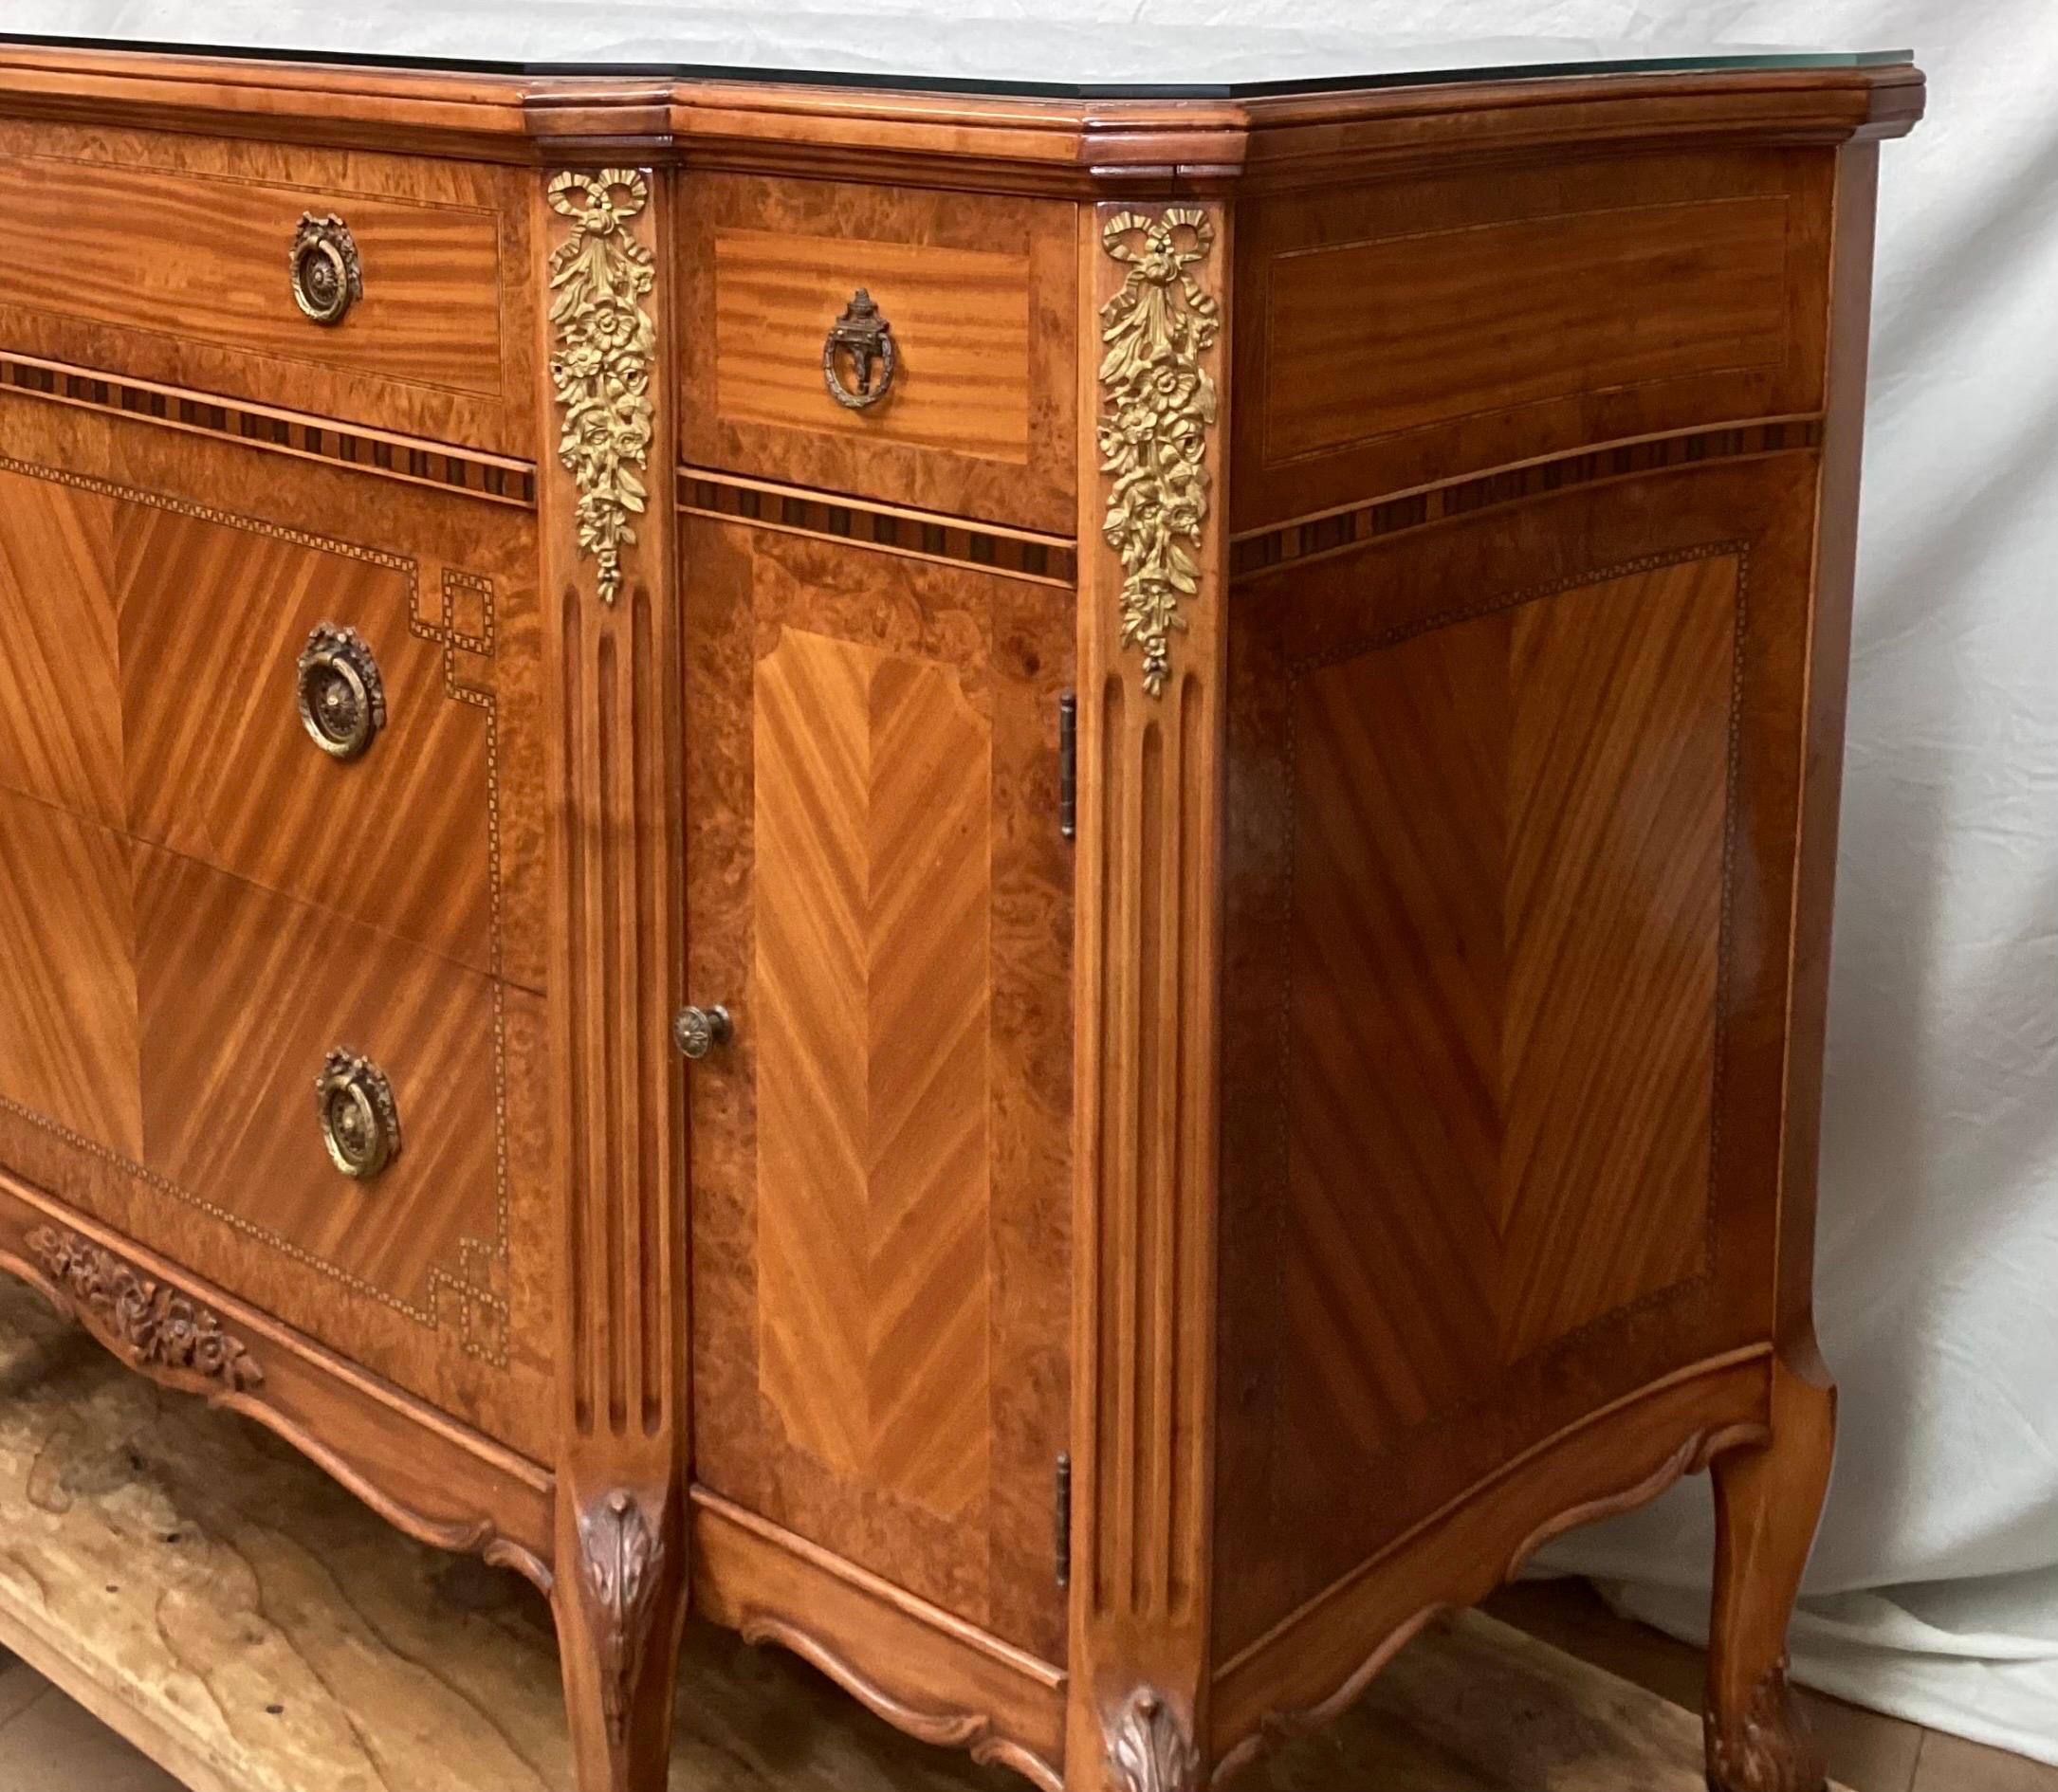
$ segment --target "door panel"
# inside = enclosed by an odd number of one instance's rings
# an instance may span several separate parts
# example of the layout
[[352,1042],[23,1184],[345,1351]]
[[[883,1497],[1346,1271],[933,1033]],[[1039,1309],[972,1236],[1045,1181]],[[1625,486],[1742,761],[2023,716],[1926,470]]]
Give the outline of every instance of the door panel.
[[1072,595],[1056,588],[706,519],[689,527],[689,935],[692,999],[730,1009],[734,1037],[691,1070],[697,1475],[715,1490],[1041,1655],[1062,1652],[1062,1596],[1055,1586],[1051,1497],[1067,1419],[1070,866],[1057,814],[1056,704],[1072,659]]

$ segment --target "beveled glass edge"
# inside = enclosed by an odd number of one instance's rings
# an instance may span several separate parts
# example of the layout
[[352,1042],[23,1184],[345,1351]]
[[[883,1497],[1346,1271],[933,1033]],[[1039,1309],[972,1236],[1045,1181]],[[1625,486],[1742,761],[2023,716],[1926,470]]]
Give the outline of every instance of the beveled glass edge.
[[1529,80],[1651,74],[1854,70],[1913,64],[1913,49],[1849,51],[1756,49],[1746,53],[1445,66],[1380,73],[1215,82],[1104,82],[978,79],[845,70],[653,62],[510,61],[244,46],[0,31],[0,46],[326,67],[535,79],[649,79],[1041,99],[1124,101],[1191,100],[1233,101]]

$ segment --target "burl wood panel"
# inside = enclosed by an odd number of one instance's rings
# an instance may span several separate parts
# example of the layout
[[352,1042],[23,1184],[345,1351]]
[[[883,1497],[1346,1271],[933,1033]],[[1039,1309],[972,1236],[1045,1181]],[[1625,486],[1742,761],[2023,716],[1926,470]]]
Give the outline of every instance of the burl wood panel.
[[1239,587],[1233,603],[1228,951],[1232,1050],[1225,1073],[1220,1641],[1231,1651],[1444,1499],[1585,1412],[1698,1360],[1769,1335],[1788,900],[1807,619],[1812,454],[1663,477],[1505,509]]
[[763,1384],[793,1441],[842,1473],[885,1487],[943,1516],[955,1516],[979,1495],[988,1476],[991,952],[990,737],[950,668],[788,628],[756,669],[754,718],[759,1298]]
[[0,510],[8,523],[0,538],[0,785],[119,829],[125,819],[111,503],[103,495],[0,471]]
[[134,1158],[140,1150],[142,1132],[138,1070],[138,1017],[129,841],[96,823],[73,817],[28,797],[0,789],[0,1105],[43,1117],[114,1152]]
[[[531,381],[524,317],[530,289],[520,175],[480,165],[164,134],[0,119],[0,323],[10,349],[194,388],[263,400],[416,435],[528,455]],[[303,214],[341,216],[360,249],[364,295],[338,326],[322,327],[302,314],[289,288],[288,253]]]
[[1722,155],[1558,161],[1450,173],[1255,201],[1240,223],[1238,375],[1246,397],[1236,443],[1235,526],[1240,530],[1590,444],[1728,420],[1814,411],[1822,401],[1825,157],[1757,149]]
[[[681,316],[695,320],[679,338],[680,452],[687,463],[1070,536],[1075,525],[1072,430],[1075,406],[1072,307],[1075,261],[1071,206],[1030,199],[709,173],[684,177],[677,267]],[[888,396],[862,412],[839,406],[825,388],[821,361],[827,332],[859,287],[868,290],[891,326],[900,364]]]
[[735,1039],[691,1069],[696,1477],[719,1494],[1046,1659],[1062,1658],[1064,1600],[1055,1582],[1054,1475],[1066,1437],[1070,877],[1057,812],[1056,703],[1073,660],[1070,595],[1030,583],[708,520],[688,519],[683,542],[689,634],[688,848],[690,990],[735,1015]]

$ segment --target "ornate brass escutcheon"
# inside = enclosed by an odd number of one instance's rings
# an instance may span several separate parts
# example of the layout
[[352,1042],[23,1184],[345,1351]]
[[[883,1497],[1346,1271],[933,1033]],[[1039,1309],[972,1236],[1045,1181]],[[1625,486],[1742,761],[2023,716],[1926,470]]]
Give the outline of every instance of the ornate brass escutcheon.
[[401,1151],[401,1132],[395,1101],[389,1080],[375,1063],[342,1046],[330,1051],[316,1083],[317,1108],[324,1143],[335,1167],[351,1179],[366,1182],[379,1175]]
[[340,216],[307,212],[302,218],[289,251],[289,267],[293,295],[302,312],[316,323],[327,326],[338,325],[363,293],[361,263],[352,233]]
[[691,1006],[682,1009],[673,1021],[673,1037],[678,1050],[689,1060],[703,1059],[715,1047],[728,1042],[734,1033],[731,1018],[726,1007],[716,1005],[707,1009]]
[[381,676],[371,649],[355,630],[324,622],[312,631],[297,664],[298,706],[302,722],[310,738],[328,755],[346,761],[366,753],[387,718]]
[[[859,288],[831,327],[825,341],[822,363],[826,388],[838,404],[860,411],[877,404],[889,394],[897,367],[897,349],[889,325],[866,289]],[[839,357],[847,357],[855,376],[855,387],[846,384]],[[877,384],[873,383],[875,364],[877,369]]]

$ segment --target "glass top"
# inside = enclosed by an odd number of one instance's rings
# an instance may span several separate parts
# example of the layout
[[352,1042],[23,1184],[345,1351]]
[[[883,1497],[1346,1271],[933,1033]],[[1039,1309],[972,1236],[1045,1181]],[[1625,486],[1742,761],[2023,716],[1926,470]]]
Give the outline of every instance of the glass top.
[[521,75],[642,75],[1068,98],[1226,99],[1555,75],[1861,67],[1906,62],[1905,50],[1840,51],[1748,46],[1513,38],[1434,45],[1375,31],[951,17],[908,9],[822,12],[784,5],[757,11],[622,0],[5,0],[0,42]]

